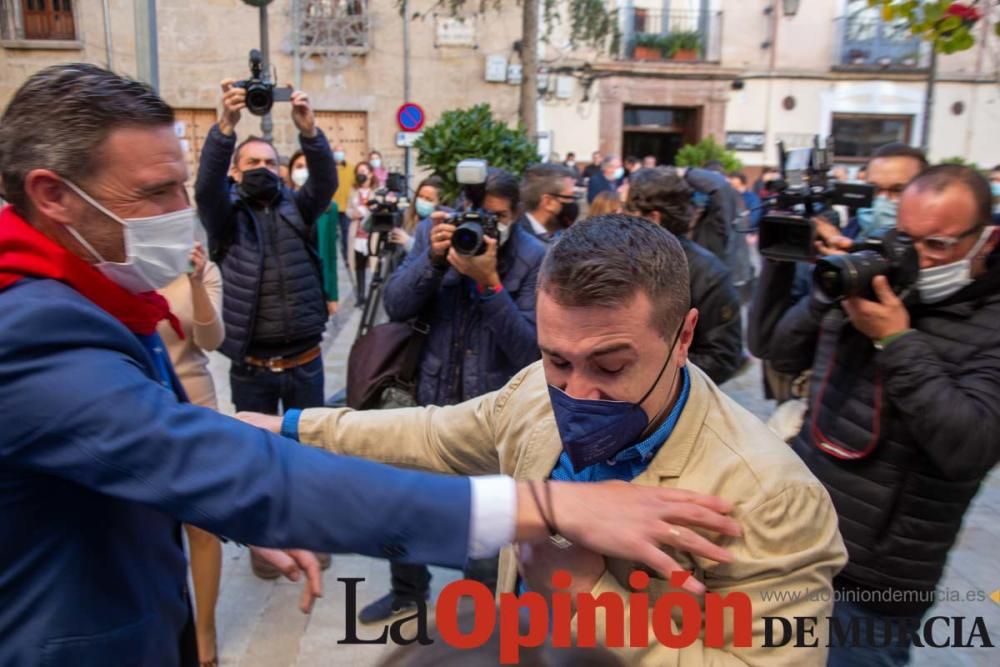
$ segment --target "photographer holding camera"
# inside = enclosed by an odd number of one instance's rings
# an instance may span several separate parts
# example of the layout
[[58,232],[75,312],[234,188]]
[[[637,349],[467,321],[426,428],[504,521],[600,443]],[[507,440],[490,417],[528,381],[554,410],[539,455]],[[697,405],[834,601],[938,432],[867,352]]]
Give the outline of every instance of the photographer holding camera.
[[[389,277],[385,290],[385,308],[391,320],[404,322],[417,317],[428,326],[416,377],[416,398],[419,405],[450,406],[499,389],[522,368],[541,358],[536,338],[535,310],[536,284],[546,246],[515,222],[520,186],[518,179],[504,170],[486,168],[480,160],[482,196],[469,196],[472,210],[455,216],[439,210],[417,224],[414,245],[401,266]],[[362,610],[358,618],[369,624],[415,608],[415,600],[428,597],[430,574],[424,566],[392,563],[392,591]],[[466,247],[468,225],[461,222],[479,215],[483,233],[477,245]],[[495,583],[495,563],[482,568]]]
[[[199,214],[207,232],[213,259],[220,265],[225,283],[223,309],[226,337],[220,349],[232,362],[230,380],[235,410],[279,414],[279,409],[315,407],[324,404],[323,371],[320,343],[328,318],[321,265],[317,252],[315,221],[328,207],[338,182],[330,145],[317,125],[306,92],[291,93],[291,117],[300,134],[300,142],[309,177],[295,193],[284,187],[278,175],[279,154],[271,143],[252,135],[237,145],[236,129],[245,108],[256,113],[268,106],[266,81],[236,82],[230,78],[221,83],[223,108],[218,123],[211,128],[201,154],[195,192]],[[254,561],[258,576],[273,577],[277,573]]]
[[[892,617],[918,623],[934,600],[934,593],[964,515],[981,482],[1000,458],[1000,406],[996,399],[1000,384],[1000,255],[995,251],[1000,239],[990,221],[990,186],[975,170],[959,165],[939,165],[922,172],[901,192],[897,229],[883,240],[883,250],[838,255],[821,261],[814,274],[814,293],[794,303],[789,297],[797,265],[766,259],[751,312],[749,344],[753,353],[771,362],[777,370],[794,374],[812,368],[811,398],[803,427],[793,442],[794,449],[828,489],[836,507],[850,560],[834,583],[843,597],[833,609],[843,628],[853,619]],[[907,664],[910,637],[883,643],[889,648],[832,647],[829,665]]]

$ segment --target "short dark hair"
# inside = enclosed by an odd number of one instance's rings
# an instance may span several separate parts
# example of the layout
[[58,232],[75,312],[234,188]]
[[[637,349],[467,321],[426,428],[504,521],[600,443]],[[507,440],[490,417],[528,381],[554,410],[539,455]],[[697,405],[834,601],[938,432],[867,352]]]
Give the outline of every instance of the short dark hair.
[[627,164],[636,164],[642,162],[636,155],[630,155],[625,158],[624,163]]
[[940,164],[928,168],[914,178],[907,186],[907,190],[912,189],[923,192],[928,191],[939,193],[953,185],[964,185],[974,197],[977,219],[975,224],[979,227],[992,224],[992,195],[990,185],[986,178],[975,169],[964,165],[952,164]]
[[112,131],[125,127],[154,127],[172,124],[175,120],[172,108],[147,85],[90,64],[73,63],[48,67],[32,75],[16,92],[0,120],[0,170],[5,196],[21,214],[27,214],[29,205],[24,187],[28,172],[35,169],[48,169],[68,179],[79,182],[98,171],[101,163],[99,149]]
[[568,160],[572,158],[575,159],[575,157],[576,157],[574,152],[568,152],[566,155],[566,159]]
[[509,200],[512,212],[516,210],[518,206],[520,197],[520,184],[518,179],[510,173],[504,170],[497,168],[489,168],[485,188],[485,195]]
[[747,185],[748,180],[747,176],[742,172],[738,171],[734,171],[729,173],[728,177],[739,180],[743,185]]
[[571,307],[601,306],[614,307],[628,303],[639,289],[646,293],[653,305],[653,324],[665,339],[674,335],[690,308],[691,301],[688,268],[684,250],[675,236],[662,227],[636,216],[613,214],[590,218],[570,226],[547,253],[540,270],[539,287],[560,304]]
[[691,207],[692,189],[674,169],[663,167],[641,169],[634,173],[630,179],[627,209],[645,216],[655,211],[661,214],[660,224],[673,234],[680,235],[687,233],[691,222]]
[[558,194],[562,187],[564,179],[576,180],[576,176],[571,169],[560,164],[547,163],[532,166],[525,171],[521,184],[520,197],[527,212],[538,208],[544,195],[548,194],[553,195]]
[[873,153],[870,159],[898,157],[905,157],[913,159],[919,162],[922,170],[927,168],[929,163],[925,154],[921,149],[899,142],[891,142],[878,147]]
[[[277,149],[272,142],[262,137],[254,135],[250,135],[245,139],[243,140],[237,145],[233,154],[232,163],[234,167],[238,167],[238,164],[242,149],[251,143],[255,142],[265,144],[272,148],[280,164],[280,157]],[[291,161],[289,161],[289,168],[291,164]]]

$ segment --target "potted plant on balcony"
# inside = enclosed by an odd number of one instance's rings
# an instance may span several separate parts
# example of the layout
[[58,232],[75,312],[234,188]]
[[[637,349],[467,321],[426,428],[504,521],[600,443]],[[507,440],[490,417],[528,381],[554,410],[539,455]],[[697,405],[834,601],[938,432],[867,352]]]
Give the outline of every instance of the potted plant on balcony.
[[655,60],[663,60],[664,46],[663,44],[664,36],[653,33],[638,33],[635,37],[633,43],[633,59],[642,61]]
[[701,35],[698,31],[672,31],[666,37],[664,46],[665,54],[669,60],[688,61],[695,61],[699,59],[702,44]]

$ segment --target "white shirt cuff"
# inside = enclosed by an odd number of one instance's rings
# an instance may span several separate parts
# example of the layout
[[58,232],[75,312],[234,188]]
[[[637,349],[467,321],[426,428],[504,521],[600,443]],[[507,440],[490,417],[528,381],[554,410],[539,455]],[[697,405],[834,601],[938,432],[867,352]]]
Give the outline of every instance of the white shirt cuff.
[[497,555],[501,548],[512,542],[515,536],[517,507],[517,489],[515,481],[511,477],[499,475],[471,477],[471,505],[468,555],[470,559],[490,558]]

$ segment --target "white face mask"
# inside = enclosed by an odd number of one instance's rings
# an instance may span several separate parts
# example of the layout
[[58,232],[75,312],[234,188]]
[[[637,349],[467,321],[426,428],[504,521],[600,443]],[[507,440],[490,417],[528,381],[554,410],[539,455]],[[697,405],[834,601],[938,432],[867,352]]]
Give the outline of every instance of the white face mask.
[[291,180],[296,186],[301,188],[305,184],[309,177],[309,172],[307,168],[303,167],[294,169],[291,174]]
[[188,270],[194,242],[196,212],[190,207],[158,216],[128,219],[120,218],[69,181],[63,181],[90,205],[123,226],[126,255],[126,261],[122,263],[106,261],[74,227],[67,227],[68,232],[89,251],[98,262],[95,267],[111,280],[132,293],[140,293],[163,288]]
[[382,163],[381,159],[377,158],[375,158],[369,161],[373,169],[377,169],[381,168]]
[[498,222],[497,227],[499,234],[499,245],[504,245],[510,237],[511,231],[511,225],[507,224],[499,223]]
[[965,257],[958,261],[943,265],[920,270],[917,282],[917,288],[922,302],[928,304],[936,303],[948,298],[973,282],[971,272],[973,259],[991,236],[995,227],[987,224],[975,245]]

